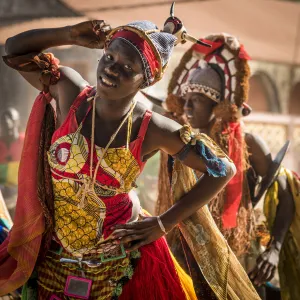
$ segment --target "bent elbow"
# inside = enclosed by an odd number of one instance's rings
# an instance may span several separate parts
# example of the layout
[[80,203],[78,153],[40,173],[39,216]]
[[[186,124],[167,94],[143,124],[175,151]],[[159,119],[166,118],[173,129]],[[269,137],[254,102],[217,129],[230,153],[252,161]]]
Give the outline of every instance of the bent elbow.
[[235,176],[236,172],[237,172],[236,167],[233,162],[228,160],[227,158],[226,161],[226,177],[227,181],[229,181]]
[[5,51],[7,55],[12,54],[11,52],[13,51],[11,51],[12,37],[11,37],[7,39],[5,43]]

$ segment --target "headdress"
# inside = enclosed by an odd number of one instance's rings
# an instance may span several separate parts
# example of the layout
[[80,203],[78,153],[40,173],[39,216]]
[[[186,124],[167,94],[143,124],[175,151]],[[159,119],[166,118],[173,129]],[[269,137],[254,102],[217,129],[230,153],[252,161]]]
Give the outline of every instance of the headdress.
[[249,110],[245,103],[247,101],[250,72],[248,61],[250,58],[243,47],[236,38],[225,34],[219,34],[215,35],[211,35],[202,40],[206,43],[211,44],[211,49],[198,44],[193,45],[184,55],[174,72],[168,88],[168,96],[166,100],[166,107],[169,111],[178,114],[183,114],[183,102],[181,96],[189,91],[202,93],[214,101],[218,103],[214,109],[214,114],[216,118],[216,122],[212,130],[211,135],[216,142],[226,151],[237,167],[237,173],[226,187],[226,197],[224,202],[217,204],[221,206],[222,214],[220,221],[220,226],[226,230],[233,229],[237,226],[237,218],[241,201],[242,201],[244,184],[244,171],[247,166],[247,154],[242,134],[241,123],[238,121],[242,114],[246,114]]
[[[179,65],[175,70],[171,81],[169,85],[168,93],[172,99],[179,97],[189,89],[193,89],[192,83],[188,82],[188,80],[196,69],[206,69],[205,72],[209,75],[207,71],[218,74],[223,86],[219,99],[217,99],[218,95],[217,91],[205,89],[202,91],[206,96],[219,103],[215,110],[216,117],[219,117],[227,121],[236,121],[241,115],[242,110],[246,108],[244,104],[247,100],[248,92],[248,82],[250,74],[250,70],[247,62],[250,58],[243,47],[235,37],[225,34],[219,34],[215,35],[211,35],[202,40],[206,43],[211,45],[211,49],[198,44],[193,45],[189,51],[183,57]],[[194,89],[200,88],[200,86],[194,86]],[[166,99],[167,106],[170,99]]]
[[114,39],[121,39],[132,46],[137,51],[141,58],[145,75],[145,81],[143,87],[147,87],[154,84],[161,79],[167,66],[177,38],[173,35],[159,30],[156,25],[149,21],[138,21],[127,24],[127,25],[118,27],[112,30],[107,37],[106,44],[106,48]]

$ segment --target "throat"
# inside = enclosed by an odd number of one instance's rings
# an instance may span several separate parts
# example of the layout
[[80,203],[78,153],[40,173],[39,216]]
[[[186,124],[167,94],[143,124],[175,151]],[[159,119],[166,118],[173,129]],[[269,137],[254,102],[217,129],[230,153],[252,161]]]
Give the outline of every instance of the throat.
[[130,110],[133,104],[134,104],[134,100],[133,98],[129,99],[111,100],[106,100],[98,98],[96,98],[96,114],[101,120],[110,122],[114,123],[119,121],[120,123],[122,120]]

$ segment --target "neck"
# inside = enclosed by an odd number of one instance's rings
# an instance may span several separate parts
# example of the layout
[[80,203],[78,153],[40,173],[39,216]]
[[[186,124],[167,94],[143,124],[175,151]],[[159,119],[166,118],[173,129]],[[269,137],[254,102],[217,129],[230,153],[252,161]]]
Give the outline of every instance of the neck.
[[14,128],[10,133],[8,136],[7,134],[2,136],[2,140],[4,140],[4,142],[8,145],[9,145],[15,141],[19,138],[19,132],[17,128]]
[[107,121],[118,121],[123,118],[126,113],[130,110],[131,104],[132,104],[134,100],[133,101],[134,96],[130,96],[122,99],[117,100],[113,100],[101,99],[98,96],[96,99],[96,114],[101,117],[102,120]]
[[214,125],[216,121],[215,117],[214,119],[213,117],[211,120],[205,128],[199,128],[199,131],[202,133],[207,134],[205,135],[211,136],[211,130]]

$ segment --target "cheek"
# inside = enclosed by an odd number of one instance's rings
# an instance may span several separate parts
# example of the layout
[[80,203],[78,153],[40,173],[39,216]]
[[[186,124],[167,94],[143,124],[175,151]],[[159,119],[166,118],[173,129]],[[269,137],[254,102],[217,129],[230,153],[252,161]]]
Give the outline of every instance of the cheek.
[[136,85],[140,86],[143,82],[144,80],[144,75],[142,74],[138,74],[134,76],[133,79],[133,84]]
[[104,69],[104,64],[103,57],[102,57],[99,62],[97,66],[97,73],[98,75],[100,71]]
[[208,108],[208,106],[201,103],[194,105],[194,113],[201,118],[205,119],[209,119],[211,117],[212,113],[212,108],[210,105]]
[[124,81],[124,85],[126,85],[126,88],[131,90],[135,90],[139,88],[142,84],[144,80],[143,74],[136,74],[136,75],[128,77],[125,76],[123,77]]

